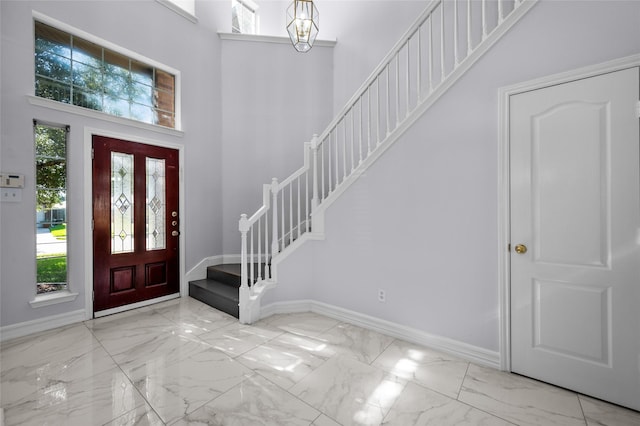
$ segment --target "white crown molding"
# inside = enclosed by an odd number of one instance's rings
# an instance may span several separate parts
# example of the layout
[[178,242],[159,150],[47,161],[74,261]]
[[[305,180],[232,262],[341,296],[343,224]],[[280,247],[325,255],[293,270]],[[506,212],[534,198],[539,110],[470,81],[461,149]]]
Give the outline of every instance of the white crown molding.
[[[232,33],[218,32],[218,35],[221,40],[228,40],[250,42],[272,43],[279,44],[291,44],[291,40],[287,37],[283,36],[277,36],[253,34]],[[316,39],[312,47],[334,47],[337,43],[337,39],[329,40]]]

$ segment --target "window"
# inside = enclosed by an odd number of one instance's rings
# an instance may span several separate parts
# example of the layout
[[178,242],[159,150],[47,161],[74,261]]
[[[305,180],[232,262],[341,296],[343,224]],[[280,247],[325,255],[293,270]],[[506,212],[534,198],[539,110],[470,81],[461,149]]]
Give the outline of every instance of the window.
[[35,92],[37,96],[147,123],[175,128],[175,76],[167,72],[43,23],[35,21]]
[[36,192],[36,260],[37,294],[48,293],[67,289],[67,233],[66,200],[67,165],[66,152],[68,127],[40,124],[34,120],[35,146]]
[[232,0],[232,33],[257,34],[257,5],[250,1],[246,0]]

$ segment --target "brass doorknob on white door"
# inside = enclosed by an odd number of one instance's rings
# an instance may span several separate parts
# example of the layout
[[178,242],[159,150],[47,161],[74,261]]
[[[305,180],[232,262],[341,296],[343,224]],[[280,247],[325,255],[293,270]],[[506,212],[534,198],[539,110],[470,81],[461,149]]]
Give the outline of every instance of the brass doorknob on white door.
[[525,245],[521,244],[517,244],[515,247],[515,249],[516,253],[520,254],[524,254],[527,252],[527,248]]

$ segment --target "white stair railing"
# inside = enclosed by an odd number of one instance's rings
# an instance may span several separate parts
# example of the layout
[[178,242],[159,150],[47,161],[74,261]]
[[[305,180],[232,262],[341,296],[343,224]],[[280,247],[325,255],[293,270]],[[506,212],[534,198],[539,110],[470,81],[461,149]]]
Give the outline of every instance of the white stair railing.
[[240,322],[250,323],[257,319],[259,308],[256,303],[264,290],[275,284],[272,260],[310,231],[322,231],[323,225],[318,213],[335,199],[372,163],[516,22],[535,4],[538,0],[433,0],[321,135],[304,144],[304,166],[280,183],[274,178],[271,185],[264,185],[263,206],[250,218],[242,214],[239,226],[241,234],[242,285],[240,291]]

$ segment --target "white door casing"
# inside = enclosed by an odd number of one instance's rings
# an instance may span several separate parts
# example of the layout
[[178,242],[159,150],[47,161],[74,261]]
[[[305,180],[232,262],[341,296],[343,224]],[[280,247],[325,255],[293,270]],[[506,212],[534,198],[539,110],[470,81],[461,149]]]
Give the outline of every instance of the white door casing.
[[[179,202],[179,210],[185,212],[185,185],[183,174],[185,157],[185,146],[181,144],[143,137],[136,136],[129,133],[122,133],[88,126],[84,127],[83,170],[84,182],[90,183],[84,186],[83,196],[84,210],[83,225],[84,233],[84,247],[93,247],[93,230],[92,205],[93,201],[92,184],[93,165],[92,156],[92,141],[93,135],[98,135],[128,140],[135,142],[176,149],[179,153],[179,167],[180,171],[179,186],[180,197]],[[85,321],[94,318],[93,301],[93,253],[90,249],[84,251],[83,261],[85,266],[84,275],[85,307]],[[188,297],[188,284],[185,269],[186,260],[185,253],[185,232],[181,232],[179,239],[179,257],[180,297]],[[176,296],[169,296],[164,299],[160,298],[149,301],[133,304],[123,308],[119,308],[102,312],[103,316],[144,306],[173,298]]]
[[[639,121],[636,108],[640,91],[638,67],[623,70],[513,95],[509,97],[510,203],[510,228],[512,249],[510,253],[511,367],[512,371],[636,409],[640,409],[640,177]],[[526,253],[516,253],[514,247],[519,244],[526,246]]]

